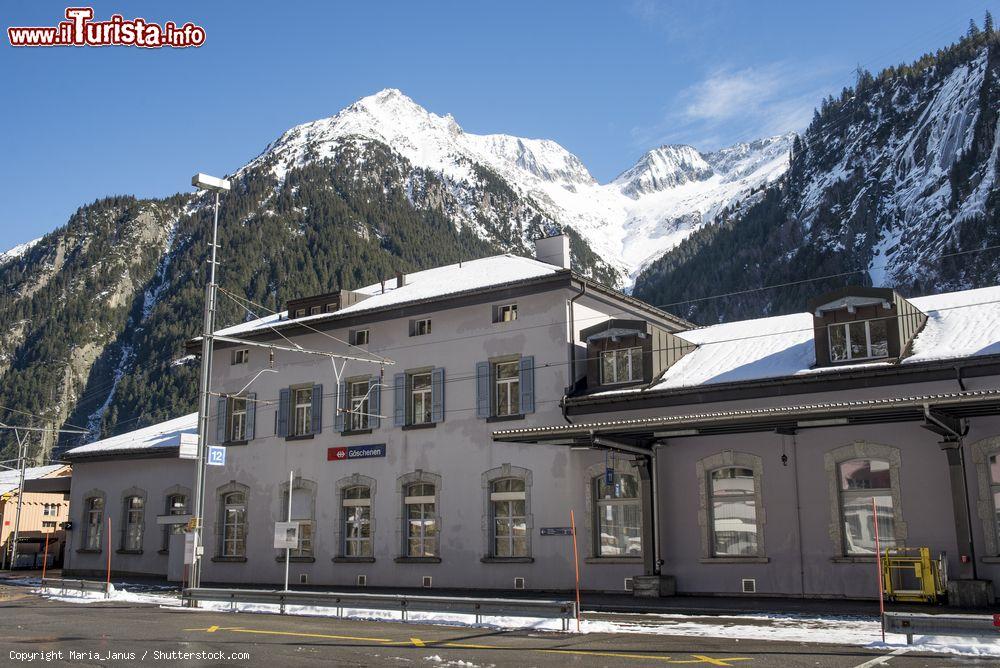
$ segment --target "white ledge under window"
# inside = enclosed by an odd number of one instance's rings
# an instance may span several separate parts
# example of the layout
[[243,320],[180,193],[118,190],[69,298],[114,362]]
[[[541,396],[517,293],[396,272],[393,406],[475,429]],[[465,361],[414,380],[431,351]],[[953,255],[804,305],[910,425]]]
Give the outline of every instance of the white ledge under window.
[[749,556],[728,556],[724,557],[717,557],[703,558],[699,559],[699,563],[704,564],[765,564],[770,562],[769,557]]

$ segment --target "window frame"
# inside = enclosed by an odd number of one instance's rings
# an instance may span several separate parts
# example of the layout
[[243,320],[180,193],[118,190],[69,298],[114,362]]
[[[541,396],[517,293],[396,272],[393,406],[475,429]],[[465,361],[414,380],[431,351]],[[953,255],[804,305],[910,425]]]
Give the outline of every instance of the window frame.
[[[363,431],[371,428],[370,396],[372,387],[371,379],[367,377],[363,379],[347,380],[346,384],[348,407],[348,412],[345,423],[345,431]],[[363,386],[364,390],[359,396],[355,396],[355,388]]]
[[[490,541],[490,556],[495,559],[524,559],[530,557],[530,546],[528,535],[527,481],[521,476],[500,477],[490,481],[489,488],[490,521],[489,528],[491,534]],[[506,535],[506,554],[500,554],[498,548],[502,537],[496,531],[501,520],[505,520],[509,526]],[[522,489],[502,491],[496,489],[500,484],[518,482]],[[520,536],[523,549],[519,553],[517,547],[518,537],[513,530],[517,524],[521,525],[524,533]],[[514,505],[517,501],[521,502],[522,513],[518,514],[514,513]],[[504,504],[500,507],[505,513],[498,513],[498,504]]]
[[248,364],[250,359],[249,355],[250,353],[249,348],[240,348],[232,350],[231,361],[231,366]]
[[[188,510],[189,494],[185,491],[175,489],[167,492],[165,496],[165,505],[164,514],[167,516],[188,515]],[[162,545],[162,551],[169,552],[170,535],[184,534],[186,528],[184,524],[166,524],[163,526]],[[172,500],[179,497],[183,499],[183,503],[179,507],[182,512],[177,512],[178,508]]]
[[[300,436],[306,436],[312,434],[312,413],[314,386],[310,385],[305,387],[294,387],[290,388],[291,395],[289,403],[290,405],[290,410],[288,435],[293,437]],[[304,394],[308,397],[307,401],[300,403],[300,396]],[[300,408],[302,412],[304,425],[300,425]]]
[[[404,556],[408,558],[439,558],[440,530],[437,512],[438,508],[437,493],[437,485],[433,482],[421,480],[406,482],[403,491],[404,521],[405,525],[404,538]],[[420,516],[416,518],[411,518],[410,508],[420,508]],[[419,520],[419,530],[416,534],[412,533],[414,519]],[[420,549],[415,553],[412,548],[413,541],[417,541]],[[427,530],[428,523],[433,526],[433,533],[429,534]],[[424,492],[416,495],[417,491]]]
[[515,302],[500,304],[494,306],[493,319],[493,324],[506,324],[517,321],[518,317],[518,304]]
[[[871,470],[871,463],[877,462],[884,465],[888,474],[891,465],[888,460],[876,457],[857,457],[837,462],[838,496],[839,510],[843,544],[842,548],[844,556],[853,557],[874,556],[874,550],[870,552],[851,548],[849,543],[847,527],[848,522],[846,513],[847,501],[852,500],[871,498],[888,498],[891,505],[893,502],[892,487],[891,480],[888,487],[876,487],[845,489],[842,484],[844,478],[843,466],[857,462],[869,462],[869,470]],[[880,542],[882,548],[895,547],[895,535],[889,536],[883,535]]]
[[[628,346],[601,351],[599,360],[600,380],[600,385],[619,385],[631,383],[642,382],[644,378],[643,346]],[[628,366],[628,376],[624,379],[619,379],[618,356],[623,354]],[[613,364],[615,380],[608,380],[605,371],[605,361],[609,356]],[[637,352],[639,360],[638,369],[638,377],[634,376],[636,371],[633,357]]]
[[[515,359],[501,360],[491,362],[492,395],[492,417],[507,417],[521,415],[520,394],[520,357]],[[514,375],[501,379],[500,368],[512,366],[514,370]],[[501,399],[505,395],[508,407],[506,412],[501,412]],[[500,392],[503,387],[503,393]],[[516,406],[516,410],[512,409]]]
[[370,328],[361,329],[351,330],[349,340],[352,346],[362,346],[369,345],[370,341]]
[[[613,481],[619,480],[625,476],[633,478],[636,492],[635,496],[606,498],[599,495],[599,491],[606,477],[603,469],[599,474],[591,476],[590,484],[592,501],[591,513],[593,530],[592,535],[593,542],[592,551],[596,559],[642,559],[642,505],[640,476],[637,471],[614,468]],[[623,548],[625,553],[609,554],[603,553],[604,528],[607,521],[607,508],[622,508],[623,518],[626,506],[635,506],[635,514],[637,524],[640,550],[638,554],[629,553],[629,538]]]
[[[887,322],[885,345],[886,353],[882,355],[876,355],[872,354],[871,322],[887,320],[884,318],[872,318],[861,320],[856,320],[827,324],[827,339],[830,363],[839,364],[856,361],[888,359],[890,357],[889,350],[889,334]],[[859,356],[854,356],[852,352],[851,325],[863,323],[865,332],[865,341],[864,348],[867,355]],[[844,335],[846,357],[842,359],[834,359],[833,329],[842,327]]]
[[[374,536],[372,512],[373,491],[371,485],[360,482],[343,487],[340,492],[342,535],[340,551],[343,557],[351,559],[367,559],[373,557],[373,544]],[[364,518],[356,514],[352,517],[349,513],[356,512],[348,509],[367,508]],[[363,491],[364,495],[348,497],[349,492],[355,490]],[[367,536],[362,535],[367,527]]]
[[[101,552],[105,519],[104,514],[107,506],[104,492],[90,492],[84,498],[84,537],[83,550]],[[94,507],[96,502],[99,502],[99,508]],[[96,513],[97,519],[96,524],[93,520]]]
[[[244,489],[229,489],[219,492],[220,510],[219,557],[226,559],[245,559],[248,527],[248,491]],[[230,528],[239,530],[231,537],[229,532]],[[237,496],[241,497],[241,501],[231,501],[230,499]],[[237,521],[230,521],[231,516],[237,517]],[[230,550],[228,545],[232,545],[237,549]],[[234,512],[230,513],[231,508]]]
[[[406,425],[420,425],[433,423],[433,370],[407,373],[406,378],[407,410]],[[422,387],[418,390],[414,379],[419,377],[426,377],[426,387]],[[419,392],[421,399],[421,406],[420,419],[418,419],[417,404],[417,396]]]
[[[288,554],[292,560],[313,560],[315,555],[316,535],[316,494],[317,486],[315,482],[296,476],[290,491],[288,481],[283,482],[280,486],[279,494],[280,508],[280,517],[287,517],[289,506],[289,493],[292,497],[292,516],[287,520],[298,523],[298,546],[289,550]],[[305,495],[308,508],[307,517],[299,517],[295,515],[295,506],[294,497],[299,494]],[[282,549],[279,559],[283,560],[285,553]]]
[[983,530],[984,542],[982,554],[979,558],[985,563],[995,564],[1000,563],[1000,506],[996,494],[1000,493],[1000,484],[993,479],[990,463],[991,458],[996,457],[1000,458],[1000,436],[992,436],[973,443],[971,447],[973,461],[976,471],[978,494],[977,510]]
[[[227,419],[227,442],[243,442],[247,440],[247,428],[249,412],[248,405],[249,400],[247,396],[229,396],[227,403],[228,414]],[[238,405],[242,406],[242,410],[237,410]],[[237,429],[237,421],[239,418],[239,429]]]
[[410,337],[424,336],[432,333],[432,318],[422,318],[420,319],[415,319],[411,322],[410,333]]
[[[707,506],[709,514],[710,554],[711,558],[753,558],[761,556],[761,548],[759,540],[759,519],[757,515],[758,502],[757,475],[753,468],[739,465],[724,465],[711,469],[708,473],[707,487],[709,496]],[[716,504],[725,501],[736,502],[745,504],[749,501],[754,511],[753,523],[754,531],[754,549],[752,553],[731,554],[719,550],[719,533],[716,523],[718,519],[732,519],[730,518],[716,518]],[[749,471],[749,478],[753,486],[749,492],[745,491],[729,494],[722,494],[716,491],[715,484],[716,474],[723,471]]]
[[[143,537],[145,526],[145,494],[139,490],[132,489],[125,492],[122,498],[122,522],[120,546],[120,551],[130,553],[141,553],[143,548]],[[133,505],[134,500],[139,502],[137,507]]]

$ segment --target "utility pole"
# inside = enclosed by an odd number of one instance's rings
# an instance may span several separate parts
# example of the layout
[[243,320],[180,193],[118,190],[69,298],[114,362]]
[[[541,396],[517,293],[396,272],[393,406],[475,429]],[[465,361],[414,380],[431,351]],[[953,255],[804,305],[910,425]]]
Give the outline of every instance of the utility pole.
[[209,431],[210,389],[217,290],[216,277],[218,239],[218,222],[220,193],[230,191],[230,181],[198,173],[192,179],[192,185],[200,189],[214,192],[214,216],[209,268],[209,279],[206,289],[202,338],[202,357],[199,402],[198,436],[193,506],[195,523],[193,544],[194,552],[189,578],[190,588],[200,587],[203,551],[205,478],[207,439]]

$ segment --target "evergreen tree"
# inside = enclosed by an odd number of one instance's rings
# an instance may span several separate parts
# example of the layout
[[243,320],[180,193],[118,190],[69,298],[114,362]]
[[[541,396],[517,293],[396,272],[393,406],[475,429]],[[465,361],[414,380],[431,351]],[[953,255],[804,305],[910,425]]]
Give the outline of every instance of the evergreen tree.
[[969,22],[969,26],[967,32],[967,37],[971,38],[975,37],[979,34],[979,30],[974,20],[970,18]]
[[986,10],[984,18],[984,31],[987,35],[991,35],[994,30],[994,23],[992,15],[990,11]]

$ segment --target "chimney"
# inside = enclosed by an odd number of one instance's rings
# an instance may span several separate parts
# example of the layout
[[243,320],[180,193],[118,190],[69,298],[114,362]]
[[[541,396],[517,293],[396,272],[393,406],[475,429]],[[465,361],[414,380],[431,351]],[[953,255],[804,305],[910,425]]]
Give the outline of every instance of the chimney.
[[566,269],[570,269],[570,246],[568,234],[560,234],[535,240],[536,260]]
[[396,288],[400,288],[404,286],[406,282],[406,277],[404,273],[397,271],[396,274]]

